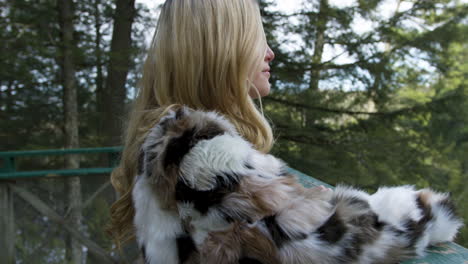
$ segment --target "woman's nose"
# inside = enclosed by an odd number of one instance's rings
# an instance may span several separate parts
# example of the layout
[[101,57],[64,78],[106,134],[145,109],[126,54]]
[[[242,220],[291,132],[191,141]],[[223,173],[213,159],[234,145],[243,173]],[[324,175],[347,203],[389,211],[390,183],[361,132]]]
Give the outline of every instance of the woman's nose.
[[274,59],[275,55],[274,53],[268,45],[267,47],[267,52],[266,50],[265,60],[266,62],[270,62]]

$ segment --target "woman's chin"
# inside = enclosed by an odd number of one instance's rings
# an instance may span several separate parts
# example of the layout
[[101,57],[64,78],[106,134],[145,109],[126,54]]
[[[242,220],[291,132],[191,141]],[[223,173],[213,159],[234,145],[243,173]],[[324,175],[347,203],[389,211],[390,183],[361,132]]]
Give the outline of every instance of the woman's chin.
[[259,97],[263,97],[267,96],[270,92],[270,88],[271,88],[269,83],[264,83],[266,84],[255,86],[257,87],[252,87],[250,91],[249,92],[250,97],[253,99],[258,99]]

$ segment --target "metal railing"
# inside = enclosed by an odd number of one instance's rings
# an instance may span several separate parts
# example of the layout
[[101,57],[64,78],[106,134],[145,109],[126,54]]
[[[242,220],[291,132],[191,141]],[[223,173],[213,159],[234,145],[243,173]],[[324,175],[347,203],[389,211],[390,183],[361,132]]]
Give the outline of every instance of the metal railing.
[[[43,216],[58,225],[72,237],[78,241],[97,257],[99,258],[99,263],[117,263],[118,259],[112,256],[95,242],[88,238],[71,225],[67,223],[66,217],[62,216],[58,213],[49,205],[28,189],[20,186],[19,181],[36,180],[41,179],[65,177],[106,174],[110,174],[118,160],[122,147],[105,147],[101,148],[61,149],[46,150],[16,151],[0,152],[0,205],[2,214],[0,216],[0,255],[2,259],[2,263],[11,264],[16,262],[15,257],[15,223],[13,194],[19,197]],[[17,169],[18,159],[23,158],[37,157],[42,158],[46,156],[58,156],[71,155],[74,154],[82,155],[89,154],[106,154],[108,162],[106,167],[94,167],[71,169],[58,169],[38,170],[22,171]],[[88,200],[90,201],[110,185],[108,181],[98,188]],[[87,201],[83,203],[83,208],[91,202]]]
[[[92,148],[70,149],[37,150],[29,151],[16,151],[0,152],[0,158],[3,162],[3,166],[0,169],[0,179],[18,179],[40,177],[72,176],[77,176],[91,174],[99,174],[110,173],[116,164],[118,156],[122,150],[122,147],[103,147],[101,148]],[[16,171],[16,159],[20,157],[43,156],[58,155],[81,154],[95,154],[97,153],[107,153],[109,162],[108,167],[89,168],[69,169],[49,170],[27,171]]]

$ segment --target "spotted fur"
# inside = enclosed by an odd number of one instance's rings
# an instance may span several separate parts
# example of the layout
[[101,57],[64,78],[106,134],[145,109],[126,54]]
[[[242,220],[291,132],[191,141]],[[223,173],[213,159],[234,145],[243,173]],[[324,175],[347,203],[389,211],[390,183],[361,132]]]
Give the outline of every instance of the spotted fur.
[[132,194],[136,213],[134,221],[138,243],[145,254],[146,262],[150,264],[166,263],[263,263],[267,264],[292,263],[332,264],[337,263],[396,263],[407,258],[422,255],[429,244],[453,240],[462,223],[456,216],[448,195],[435,192],[429,189],[417,190],[410,186],[382,188],[372,195],[350,187],[338,186],[334,191],[317,188],[308,189],[301,186],[293,175],[288,174],[286,164],[273,156],[263,154],[257,151],[237,133],[233,125],[219,114],[182,108],[176,112],[170,112],[151,130],[141,149],[138,174]]

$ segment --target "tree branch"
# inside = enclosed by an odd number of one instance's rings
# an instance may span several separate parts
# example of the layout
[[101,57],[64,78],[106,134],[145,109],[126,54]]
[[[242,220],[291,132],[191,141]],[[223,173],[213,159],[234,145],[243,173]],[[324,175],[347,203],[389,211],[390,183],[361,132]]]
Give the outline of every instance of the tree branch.
[[270,101],[280,103],[284,105],[300,108],[325,112],[340,114],[355,115],[384,115],[389,113],[374,112],[354,111],[352,111],[341,109],[332,109],[323,107],[311,106],[299,103],[292,102],[285,100],[268,96],[269,97],[264,97],[263,100],[268,101]]
[[420,111],[433,105],[453,98],[459,95],[455,92],[446,96],[438,98],[426,103],[400,109],[388,112],[372,112],[356,111],[352,111],[341,109],[333,109],[322,107],[314,106],[310,106],[305,104],[293,102],[277,98],[270,96],[264,97],[263,100],[268,101],[276,102],[285,105],[305,109],[325,112],[338,114],[355,115],[367,115],[371,116],[392,117],[398,116],[406,113],[410,113]]

